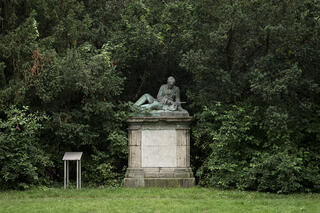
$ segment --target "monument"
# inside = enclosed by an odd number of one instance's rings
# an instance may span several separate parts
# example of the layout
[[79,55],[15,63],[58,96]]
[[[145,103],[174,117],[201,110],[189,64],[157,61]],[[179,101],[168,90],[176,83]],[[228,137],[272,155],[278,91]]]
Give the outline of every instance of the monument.
[[127,120],[129,135],[128,139],[129,143],[129,153],[128,166],[124,182],[124,186],[129,187],[191,187],[195,185],[195,180],[190,165],[190,123],[192,118],[186,110],[182,108],[181,104],[179,88],[175,84],[175,79],[172,77],[168,77],[167,84],[161,85],[156,99],[149,94],[144,95],[133,105],[137,108],[142,109],[142,111],[134,114]]

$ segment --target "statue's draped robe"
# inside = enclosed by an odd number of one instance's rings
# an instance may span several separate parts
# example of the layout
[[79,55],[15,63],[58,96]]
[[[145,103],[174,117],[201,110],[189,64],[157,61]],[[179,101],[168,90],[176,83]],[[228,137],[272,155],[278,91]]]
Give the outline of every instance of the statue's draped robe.
[[176,108],[180,106],[180,91],[178,87],[176,86],[174,86],[171,90],[166,83],[160,87],[157,97],[157,101],[162,105],[163,109],[173,111],[178,109]]

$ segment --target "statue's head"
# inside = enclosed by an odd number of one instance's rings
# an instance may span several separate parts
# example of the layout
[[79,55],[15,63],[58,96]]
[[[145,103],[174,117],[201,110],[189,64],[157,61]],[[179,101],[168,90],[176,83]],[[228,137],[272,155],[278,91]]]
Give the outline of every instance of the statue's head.
[[167,83],[170,88],[172,88],[175,84],[175,78],[171,76],[169,78],[168,76]]

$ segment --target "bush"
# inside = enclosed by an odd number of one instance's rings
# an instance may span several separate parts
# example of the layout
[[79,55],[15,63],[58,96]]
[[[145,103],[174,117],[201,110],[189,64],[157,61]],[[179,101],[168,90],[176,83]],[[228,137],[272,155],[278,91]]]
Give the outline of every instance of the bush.
[[37,113],[30,113],[27,106],[20,109],[16,107],[12,107],[4,112],[5,118],[0,120],[0,189],[7,189],[11,188],[16,189],[26,189],[32,185],[36,185],[46,183],[49,181],[45,173],[47,168],[52,166],[52,163],[42,148],[39,140],[40,132],[42,127],[41,122],[47,118],[45,115]]
[[228,106],[218,103],[214,107],[206,108],[196,116],[197,122],[193,131],[196,146],[201,147],[198,153],[203,153],[201,164],[196,174],[199,179],[199,184],[205,186],[213,186],[227,189],[231,188],[235,188],[243,190],[254,190],[266,192],[287,193],[302,191],[306,192],[311,191],[319,191],[320,181],[315,177],[319,176],[320,169],[315,160],[319,157],[319,153],[310,148],[304,148],[299,145],[299,140],[295,139],[296,132],[292,133],[284,129],[273,128],[261,124],[267,121],[265,117],[262,119],[258,107],[243,104]]

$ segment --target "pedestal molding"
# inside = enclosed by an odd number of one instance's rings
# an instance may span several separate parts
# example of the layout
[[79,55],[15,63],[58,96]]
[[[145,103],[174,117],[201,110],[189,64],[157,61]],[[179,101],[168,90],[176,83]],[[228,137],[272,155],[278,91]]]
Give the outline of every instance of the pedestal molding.
[[192,120],[192,116],[178,117],[171,116],[167,117],[139,117],[132,117],[127,120],[128,124],[128,139],[129,151],[128,166],[125,179],[124,180],[124,186],[129,187],[145,187],[152,186],[171,187],[175,186],[180,187],[189,187],[194,186],[195,181],[190,164],[190,124]]

